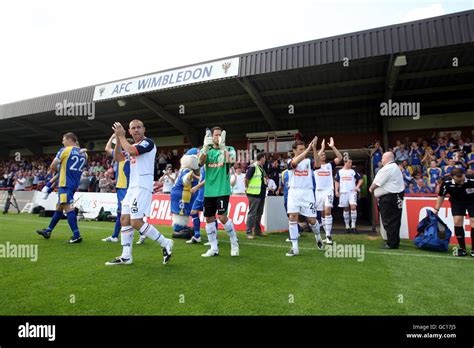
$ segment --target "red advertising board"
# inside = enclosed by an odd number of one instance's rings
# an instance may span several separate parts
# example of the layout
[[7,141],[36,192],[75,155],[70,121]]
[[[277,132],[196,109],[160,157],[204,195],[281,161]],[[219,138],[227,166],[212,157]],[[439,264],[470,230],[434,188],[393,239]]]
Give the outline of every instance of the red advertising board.
[[[436,197],[423,197],[409,196],[404,198],[404,209],[405,211],[402,217],[401,238],[408,230],[408,237],[413,240],[417,233],[417,225],[426,215],[426,209],[432,208],[434,209],[436,202]],[[450,229],[452,233],[452,237],[449,243],[457,244],[457,241],[455,237],[453,220],[450,203],[446,198],[438,214],[438,215],[447,225]],[[469,216],[466,216],[464,220],[464,226],[466,238],[466,243],[471,243],[471,229]]]
[[[150,215],[147,221],[152,224],[165,225],[171,225],[172,219],[170,209],[170,196],[163,194],[153,194],[152,203]],[[236,230],[241,231],[245,231],[246,227],[246,221],[248,210],[248,200],[246,196],[230,196],[228,214],[229,218],[233,221]],[[201,220],[201,228],[205,227],[203,216],[201,212],[200,216]],[[190,226],[193,224],[190,220]]]

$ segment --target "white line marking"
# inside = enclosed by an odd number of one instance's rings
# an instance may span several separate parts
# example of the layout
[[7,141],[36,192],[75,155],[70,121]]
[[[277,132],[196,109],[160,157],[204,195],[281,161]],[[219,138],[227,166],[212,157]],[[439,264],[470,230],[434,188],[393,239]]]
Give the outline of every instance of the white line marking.
[[[455,257],[450,254],[450,256],[432,255],[421,253],[422,254],[407,252],[402,252],[380,251],[365,251],[365,253],[370,254],[381,255],[404,256],[422,257],[431,258],[436,258],[450,260],[467,260],[471,258],[470,256],[462,257]],[[239,242],[240,245],[255,246],[262,247],[279,248],[283,248],[287,249],[290,248],[289,242],[285,245],[266,244],[256,243],[245,243]],[[323,252],[326,250],[319,250],[316,248],[301,247],[298,249],[309,251]],[[100,227],[90,226],[82,226],[85,228],[107,230],[111,230],[111,228]],[[5,217],[0,217],[0,220],[7,220],[18,221],[18,219],[11,218]],[[22,219],[21,222],[33,222],[37,224],[38,220],[26,220]],[[230,243],[229,241],[220,239],[219,242]]]

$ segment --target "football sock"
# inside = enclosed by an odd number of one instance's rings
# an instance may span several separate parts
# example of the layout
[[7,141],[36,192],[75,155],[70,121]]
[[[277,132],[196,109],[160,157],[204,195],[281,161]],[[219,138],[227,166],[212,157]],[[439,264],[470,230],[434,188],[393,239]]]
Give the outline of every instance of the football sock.
[[161,247],[165,247],[167,244],[167,240],[153,225],[146,223],[144,223],[140,229],[140,231],[139,229],[140,234],[147,236],[146,237],[151,239],[159,243]]
[[55,227],[63,215],[63,212],[61,211],[55,211],[55,212],[50,222],[49,226],[46,230],[49,232],[53,232],[52,231]]
[[330,216],[325,216],[325,228],[326,236],[329,237],[331,236],[332,225],[333,221],[332,215],[328,215]]
[[237,238],[232,221],[229,218],[228,220],[224,225],[224,227],[226,231],[229,235],[231,243],[233,243],[237,242]]
[[192,219],[193,223],[194,235],[195,238],[199,238],[200,236],[200,219],[198,214],[191,214]]
[[350,227],[350,220],[351,216],[349,215],[352,214],[348,211],[343,210],[345,211],[343,211],[343,216],[346,228],[347,229],[351,228]]
[[134,234],[134,229],[130,226],[122,226],[121,231],[121,244],[123,248],[121,257],[125,259],[130,259],[132,256],[132,250]]
[[289,221],[289,232],[290,238],[292,245],[292,247],[294,251],[298,251],[298,240],[299,236],[298,231],[298,224],[297,222]]
[[352,228],[356,228],[357,214],[357,210],[355,209],[356,210],[351,210],[350,215],[351,213],[351,226]]
[[464,249],[464,250],[466,249],[465,238],[464,228],[461,226],[456,226],[454,227],[455,231],[455,234],[459,244],[460,248]]
[[218,245],[217,238],[216,227],[214,222],[210,223],[206,223],[206,232],[209,243],[210,241],[211,248],[212,250],[217,251],[218,251]]
[[78,228],[77,221],[76,213],[74,210],[67,212],[67,217],[68,223],[73,233],[74,238],[78,238],[80,235]]
[[121,223],[120,221],[121,213],[117,212],[117,219],[115,223],[114,232],[112,236],[112,238],[117,238],[120,232],[121,228]]

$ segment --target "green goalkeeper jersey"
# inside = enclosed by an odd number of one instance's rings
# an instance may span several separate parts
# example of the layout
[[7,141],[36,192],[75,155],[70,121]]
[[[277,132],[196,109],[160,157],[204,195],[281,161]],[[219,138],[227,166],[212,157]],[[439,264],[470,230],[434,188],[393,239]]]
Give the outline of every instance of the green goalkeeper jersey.
[[[229,196],[231,193],[230,178],[229,167],[231,164],[227,162],[225,156],[220,149],[211,148],[208,153],[205,165],[206,167],[206,180],[204,192],[204,197],[210,197]],[[227,148],[231,158],[235,159],[235,149],[229,145]]]

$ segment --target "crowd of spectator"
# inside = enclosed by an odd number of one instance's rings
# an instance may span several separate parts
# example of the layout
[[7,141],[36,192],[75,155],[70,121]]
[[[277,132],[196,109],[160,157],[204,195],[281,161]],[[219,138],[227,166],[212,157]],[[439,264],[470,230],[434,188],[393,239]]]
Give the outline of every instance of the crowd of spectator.
[[[405,193],[430,194],[438,192],[442,179],[450,175],[451,171],[455,168],[460,168],[468,174],[474,174],[474,153],[470,138],[463,138],[455,139],[448,134],[448,136],[434,137],[430,140],[420,137],[415,141],[406,137],[402,140],[397,140],[395,146],[387,150],[395,153],[395,160],[399,166],[403,176],[405,184]],[[384,151],[379,141],[375,141],[371,146],[371,155],[374,174],[382,167],[381,159]]]

